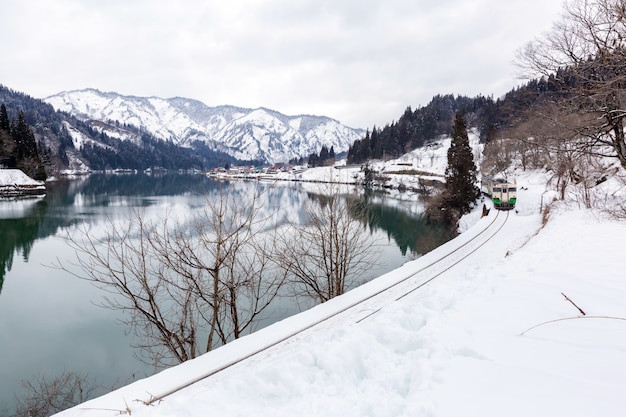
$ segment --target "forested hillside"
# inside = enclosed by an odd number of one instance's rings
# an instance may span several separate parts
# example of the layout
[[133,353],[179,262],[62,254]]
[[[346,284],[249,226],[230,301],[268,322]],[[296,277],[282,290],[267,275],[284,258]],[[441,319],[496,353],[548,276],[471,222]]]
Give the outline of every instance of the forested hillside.
[[137,169],[141,170],[152,168],[174,170],[201,169],[240,162],[230,156],[210,149],[202,143],[193,143],[191,147],[180,147],[166,141],[156,139],[149,134],[131,126],[117,125],[120,132],[124,133],[125,140],[113,137],[98,131],[91,126],[63,112],[56,112],[53,107],[40,100],[0,85],[0,103],[5,105],[8,119],[18,123],[20,116],[33,133],[37,151],[43,162],[48,175],[54,175],[63,170],[69,169],[74,171],[116,169]]
[[16,119],[10,121],[5,105],[0,103],[0,167],[12,168],[16,168],[21,170],[31,177],[37,180],[46,180],[46,174],[42,160],[39,155],[38,149],[34,135],[25,120],[23,112],[20,111]]
[[456,96],[451,95],[437,95],[425,106],[413,110],[409,106],[396,122],[392,122],[381,128],[375,126],[361,139],[356,141],[348,152],[348,163],[361,163],[369,159],[378,159],[395,158],[409,151],[420,147],[429,141],[443,135],[450,135],[454,118],[457,111],[461,111],[465,116],[470,127],[477,127],[481,132],[481,136],[486,135],[490,126],[498,124],[495,111],[496,105],[491,98],[480,96],[473,98],[461,96]]
[[[452,95],[436,96],[426,106],[415,109],[407,108],[399,119],[381,128],[373,127],[362,139],[355,141],[348,153],[348,163],[363,163],[370,159],[391,159],[417,148],[442,135],[451,135],[455,111],[463,113],[468,128],[478,129],[485,149],[479,170],[486,175],[505,175],[512,167],[513,161],[519,161],[522,169],[543,168],[552,174],[551,182],[557,185],[563,199],[570,184],[582,184],[584,190],[589,190],[603,181],[619,168],[610,161],[617,161],[626,167],[626,151],[622,120],[626,114],[621,108],[620,98],[626,65],[618,65],[626,60],[621,53],[588,60],[576,66],[559,69],[545,76],[533,79],[509,92],[499,99],[480,96],[473,98]],[[587,193],[582,193],[581,200],[587,207],[593,203]]]
[[512,90],[503,97],[495,100],[491,97],[479,96],[472,98],[464,96],[444,95],[436,95],[427,105],[414,109],[408,107],[398,120],[390,123],[381,128],[375,126],[368,130],[365,136],[353,144],[348,153],[348,163],[361,163],[371,159],[387,159],[396,158],[441,136],[451,134],[456,111],[460,111],[464,116],[468,128],[478,129],[482,143],[509,134],[524,121],[539,117],[543,110],[564,94],[569,85],[553,77],[543,79],[536,79]]
[[[589,57],[562,68],[558,68],[511,90],[501,98],[436,95],[429,103],[414,110],[409,106],[399,118],[382,127],[374,126],[350,146],[346,157],[349,164],[363,163],[371,159],[391,159],[420,147],[441,136],[450,134],[457,111],[463,114],[468,129],[477,129],[485,146],[485,163],[479,168],[487,174],[503,172],[513,159],[521,160],[523,167],[547,167],[555,172],[557,182],[580,181],[586,176],[598,181],[598,175],[588,175],[585,171],[596,162],[589,160],[590,155],[615,157],[626,167],[626,145],[624,141],[623,120],[625,112],[621,110],[621,95],[626,57],[625,49],[618,48],[594,58]],[[31,162],[27,169],[31,175],[41,178],[64,169],[79,170],[136,169],[160,168],[169,170],[186,169],[202,169],[244,162],[209,148],[205,143],[197,141],[186,147],[177,146],[167,141],[157,139],[144,131],[128,125],[116,124],[119,134],[117,138],[98,130],[98,123],[85,123],[66,113],[56,111],[48,104],[0,85],[0,104],[5,104],[8,120],[16,126],[24,122],[33,132],[38,156],[45,165],[45,174]],[[334,150],[322,147],[320,154],[302,155],[301,162],[308,156],[311,165],[322,165],[334,162]],[[5,145],[0,151],[3,165],[16,165],[10,154],[14,149]],[[604,167],[596,166],[593,171],[601,171]]]

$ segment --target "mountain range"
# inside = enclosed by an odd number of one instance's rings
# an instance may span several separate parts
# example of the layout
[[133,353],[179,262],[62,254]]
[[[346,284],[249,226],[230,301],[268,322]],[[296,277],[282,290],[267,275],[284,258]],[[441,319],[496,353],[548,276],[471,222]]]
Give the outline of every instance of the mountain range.
[[56,110],[65,112],[86,123],[93,129],[108,136],[123,140],[137,140],[137,135],[119,127],[133,127],[154,137],[178,146],[191,148],[192,144],[200,142],[213,150],[227,154],[236,159],[269,163],[286,162],[294,158],[307,157],[313,153],[319,153],[322,147],[333,148],[336,154],[346,152],[352,143],[364,134],[363,130],[348,127],[329,117],[308,115],[288,116],[266,108],[252,109],[226,105],[210,107],[197,100],[179,97],[169,98],[127,96],[112,92],[103,92],[96,89],[85,89],[58,93],[43,100]]
[[0,103],[5,104],[9,119],[16,122],[21,114],[32,130],[48,175],[54,176],[65,173],[118,170],[202,170],[233,165],[288,162],[295,159],[309,160],[312,155],[320,158],[324,147],[341,158],[344,152],[348,162],[359,164],[369,160],[396,157],[408,151],[423,146],[433,139],[449,133],[456,111],[463,111],[470,127],[478,129],[483,140],[493,126],[507,127],[511,115],[519,114],[521,101],[526,95],[526,90],[520,89],[504,100],[495,102],[490,98],[481,96],[474,98],[449,95],[437,95],[426,105],[413,109],[409,106],[395,123],[365,131],[348,127],[329,117],[308,115],[288,116],[266,108],[249,109],[233,106],[210,107],[196,100],[185,98],[136,97],[90,89],[63,92],[44,99],[37,99],[0,84]]

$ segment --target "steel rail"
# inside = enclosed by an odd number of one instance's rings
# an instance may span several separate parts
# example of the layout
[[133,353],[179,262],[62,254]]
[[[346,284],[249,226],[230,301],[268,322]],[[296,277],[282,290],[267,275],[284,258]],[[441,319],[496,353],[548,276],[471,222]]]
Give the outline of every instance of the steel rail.
[[[227,362],[205,373],[167,390],[157,395],[151,395],[148,400],[135,399],[135,401],[140,402],[146,405],[151,405],[162,400],[167,397],[192,385],[250,358],[279,344],[293,337],[349,310],[403,283],[448,258],[476,240],[494,225],[502,211],[497,211],[493,220],[481,231],[458,247],[435,260],[416,271],[412,272],[398,281],[341,308],[313,322],[308,324],[272,341],[266,345],[252,351],[242,356]],[[506,217],[504,222],[499,226],[495,232],[479,245],[447,268],[395,299],[397,301],[427,284],[472,254],[495,236],[502,228],[508,219],[508,212],[506,212]],[[356,322],[359,323],[382,309],[381,307]]]
[[[398,301],[403,298],[426,285],[452,268],[474,253],[488,242],[503,228],[507,221],[510,213],[507,210],[504,222],[498,227],[494,233],[481,243],[466,254],[436,274],[394,299],[394,301]],[[494,221],[486,228],[465,244],[452,251],[447,255],[406,277],[402,282],[403,282],[421,273],[426,269],[431,267],[436,264],[440,263],[440,261],[457,252],[468,243],[475,241],[477,237],[485,231],[495,223],[495,218]],[[358,320],[357,323],[361,322],[375,314],[384,308],[384,306],[375,310]],[[498,215],[501,213],[499,210]]]

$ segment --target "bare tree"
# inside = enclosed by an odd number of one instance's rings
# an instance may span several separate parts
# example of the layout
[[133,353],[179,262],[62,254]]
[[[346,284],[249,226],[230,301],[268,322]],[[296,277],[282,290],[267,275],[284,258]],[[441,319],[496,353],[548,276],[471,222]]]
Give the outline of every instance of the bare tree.
[[105,307],[126,312],[122,319],[139,336],[138,355],[141,359],[156,366],[165,366],[186,361],[253,330],[258,317],[274,298],[284,280],[285,273],[272,262],[274,240],[269,231],[269,216],[261,216],[258,193],[248,197],[235,194],[232,187],[220,187],[216,195],[207,195],[205,209],[188,219],[171,219],[169,214],[165,219],[147,220],[142,212],[136,211],[124,226],[110,220],[103,238],[95,238],[85,225],[79,238],[67,238],[76,253],[76,262],[79,272],[59,261],[59,267],[95,284],[111,294],[103,303]]
[[94,393],[97,387],[89,382],[85,375],[78,374],[71,372],[63,372],[63,373],[51,379],[41,374],[31,381],[26,381],[22,384],[25,390],[24,396],[17,398],[17,404],[14,417],[47,417],[88,400]]
[[376,262],[378,255],[375,239],[367,226],[371,220],[366,207],[360,200],[341,193],[341,185],[330,183],[324,188],[323,193],[308,201],[305,206],[306,220],[302,225],[293,226],[283,238],[282,249],[278,253],[282,266],[292,275],[296,296],[304,296],[322,302],[343,294],[355,284]]
[[563,129],[569,131],[576,139],[571,142],[587,153],[617,158],[626,170],[626,146],[624,130],[624,119],[626,115],[626,34],[626,0],[570,0],[565,3],[561,19],[553,27],[551,31],[527,45],[519,53],[517,62],[525,77],[545,76],[560,86],[558,101],[562,108],[562,114],[577,114],[576,123],[562,124]]
[[[548,182],[558,191],[560,199],[564,200],[568,194],[586,207],[591,207],[594,203],[594,196],[593,189],[607,173],[606,166],[583,146],[579,145],[581,140],[569,127],[588,123],[584,115],[564,112],[562,107],[555,103],[543,103],[540,110],[543,117],[531,117],[506,130],[503,134],[513,140],[507,140],[510,150],[522,164],[523,169],[532,168],[545,168],[552,174]],[[498,167],[497,163],[505,158],[492,141],[485,146],[485,154],[487,163],[483,164],[483,171],[494,175],[493,168]]]

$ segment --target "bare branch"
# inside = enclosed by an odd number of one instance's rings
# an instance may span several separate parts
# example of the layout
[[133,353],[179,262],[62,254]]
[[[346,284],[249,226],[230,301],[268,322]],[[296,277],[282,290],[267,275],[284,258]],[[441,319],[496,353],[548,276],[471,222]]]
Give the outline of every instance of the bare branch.
[[[588,139],[587,150],[594,152],[596,145],[610,147],[612,156],[618,158],[622,166],[626,169],[626,140],[624,132],[624,119],[626,115],[626,52],[626,20],[624,16],[625,4],[624,0],[570,0],[565,3],[561,20],[556,23],[550,32],[528,44],[518,52],[516,62],[524,78],[539,77],[548,78],[559,84],[558,96],[555,101],[562,105],[562,115],[578,115],[586,124],[572,125],[571,130]],[[607,154],[603,149],[599,154]]]
[[185,219],[180,219],[168,212],[164,219],[148,220],[142,212],[136,212],[122,225],[109,220],[104,237],[95,239],[85,225],[77,238],[68,237],[68,242],[75,250],[78,273],[58,260],[58,267],[95,284],[109,293],[103,304],[107,308],[125,311],[124,322],[139,336],[138,357],[156,366],[165,366],[191,359],[252,330],[259,315],[272,302],[285,279],[285,273],[272,262],[275,246],[272,236],[264,232],[272,215],[261,216],[258,193],[246,198],[236,194],[234,186],[220,188],[215,194],[206,196],[206,207],[200,213]]
[[283,237],[282,250],[278,253],[283,267],[291,273],[296,288],[295,295],[308,297],[323,302],[342,294],[354,284],[376,262],[378,253],[373,236],[366,228],[369,223],[368,210],[357,200],[341,193],[340,185],[328,184],[321,195],[312,197],[305,207],[307,222],[300,226],[295,226],[295,232]]

